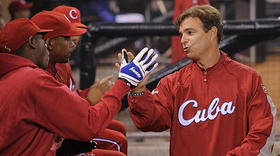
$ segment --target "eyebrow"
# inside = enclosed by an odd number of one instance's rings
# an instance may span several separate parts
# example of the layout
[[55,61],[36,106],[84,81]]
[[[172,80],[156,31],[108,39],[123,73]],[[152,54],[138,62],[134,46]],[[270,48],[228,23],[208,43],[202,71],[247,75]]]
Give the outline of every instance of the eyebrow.
[[193,28],[186,28],[182,30],[182,32],[189,31],[195,31],[195,29]]
[[186,28],[182,31],[194,30],[196,29],[193,28]]

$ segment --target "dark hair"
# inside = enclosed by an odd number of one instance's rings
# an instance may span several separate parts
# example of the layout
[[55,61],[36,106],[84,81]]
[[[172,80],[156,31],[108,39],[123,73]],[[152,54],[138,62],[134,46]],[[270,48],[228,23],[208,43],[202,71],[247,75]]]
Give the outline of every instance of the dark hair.
[[25,43],[23,46],[22,46],[13,53],[18,56],[23,56],[23,52],[26,45]]
[[186,10],[176,19],[175,24],[176,28],[179,30],[180,25],[185,18],[190,17],[195,17],[199,18],[203,25],[205,33],[206,32],[208,32],[214,25],[217,29],[218,44],[220,42],[222,37],[223,31],[222,18],[220,12],[215,8],[209,5],[198,5]]

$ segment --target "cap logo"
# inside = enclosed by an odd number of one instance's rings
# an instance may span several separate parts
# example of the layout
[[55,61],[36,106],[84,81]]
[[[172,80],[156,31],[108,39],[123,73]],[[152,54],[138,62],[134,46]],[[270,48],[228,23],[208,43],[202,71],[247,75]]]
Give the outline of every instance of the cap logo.
[[71,22],[64,13],[64,16],[67,20],[70,24]]
[[10,50],[9,46],[5,45],[4,49],[5,48],[8,52],[11,52],[11,48]]
[[[71,9],[69,13],[69,16],[73,19],[77,19],[78,17],[78,15],[77,10],[73,9]],[[76,16],[73,15],[73,11],[76,15]]]

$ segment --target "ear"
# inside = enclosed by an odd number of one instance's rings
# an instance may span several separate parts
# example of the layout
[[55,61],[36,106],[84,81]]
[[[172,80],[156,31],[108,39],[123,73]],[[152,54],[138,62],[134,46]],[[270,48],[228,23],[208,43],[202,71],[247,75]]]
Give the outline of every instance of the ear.
[[211,40],[217,39],[218,37],[218,31],[216,27],[214,26],[212,26],[210,30],[211,36]]
[[53,49],[54,41],[53,39],[47,39],[45,42],[47,46],[48,51],[49,50],[52,50]]
[[28,45],[31,47],[29,48],[36,49],[36,42],[34,36],[30,36],[28,40]]

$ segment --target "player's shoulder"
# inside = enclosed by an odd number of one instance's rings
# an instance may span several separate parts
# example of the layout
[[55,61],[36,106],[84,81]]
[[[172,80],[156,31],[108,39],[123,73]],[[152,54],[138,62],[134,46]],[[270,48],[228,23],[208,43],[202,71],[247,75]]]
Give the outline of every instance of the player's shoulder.
[[52,77],[51,74],[45,70],[40,68],[25,67],[21,69],[18,73],[18,75],[20,75],[24,80],[25,78],[26,83],[36,84],[37,83],[41,83],[45,81],[54,81],[53,75]]
[[240,76],[258,76],[259,78],[259,75],[256,70],[249,66],[236,61],[231,59],[228,56],[225,60],[225,67],[227,71],[235,75]]

